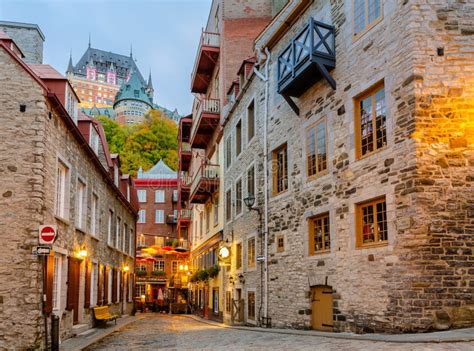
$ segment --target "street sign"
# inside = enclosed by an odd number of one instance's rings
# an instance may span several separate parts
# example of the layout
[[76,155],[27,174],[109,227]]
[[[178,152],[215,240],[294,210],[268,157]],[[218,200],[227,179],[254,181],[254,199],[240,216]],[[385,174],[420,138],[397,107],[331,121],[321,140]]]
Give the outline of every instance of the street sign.
[[46,255],[50,255],[51,249],[49,246],[34,246],[32,249],[32,251],[33,255],[42,256]]
[[256,257],[256,261],[259,262],[263,262],[265,261],[265,257],[262,255],[260,255]]
[[57,227],[53,225],[44,225],[39,227],[39,243],[42,245],[52,245],[54,242],[56,238],[57,234]]

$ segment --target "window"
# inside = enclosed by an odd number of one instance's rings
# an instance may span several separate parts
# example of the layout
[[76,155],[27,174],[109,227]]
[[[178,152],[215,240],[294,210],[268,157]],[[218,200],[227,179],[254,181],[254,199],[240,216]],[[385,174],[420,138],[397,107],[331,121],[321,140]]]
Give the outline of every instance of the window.
[[163,247],[165,243],[164,239],[165,239],[164,237],[160,236],[156,236],[154,237],[155,243],[155,245],[161,247]]
[[232,197],[231,199],[232,193],[230,188],[226,193],[226,221],[230,221],[232,218]]
[[146,246],[145,240],[145,236],[142,234],[141,233],[138,237],[138,243],[137,243],[139,247],[143,247]]
[[98,217],[99,219],[98,212],[98,203],[99,205],[98,196],[94,193],[92,194],[91,209],[91,235],[95,236],[99,235],[97,230],[98,226]]
[[248,311],[247,318],[250,320],[255,320],[255,292],[251,291],[248,291],[247,294],[247,306],[248,308],[247,313]]
[[130,240],[129,245],[129,253],[132,257],[134,254],[135,249],[134,246],[135,240],[134,236],[134,232],[133,229],[130,229],[130,233],[129,240]]
[[90,294],[91,298],[91,306],[96,306],[98,302],[97,290],[98,284],[98,268],[97,264],[93,263],[92,265],[91,274],[91,290]]
[[53,310],[59,310],[60,308],[61,286],[61,269],[62,259],[61,255],[57,254],[54,255],[53,282],[52,302]]
[[276,238],[277,252],[279,253],[284,252],[285,247],[284,242],[284,236],[282,235],[278,235]]
[[125,222],[123,228],[122,249],[123,252],[128,252],[127,247],[129,241],[128,236],[129,231],[128,230],[128,226]]
[[219,288],[213,288],[212,292],[213,300],[213,312],[214,314],[218,314],[219,312]]
[[255,267],[255,238],[252,238],[248,240],[247,245],[247,264],[248,268],[251,268]]
[[86,186],[84,182],[79,179],[78,179],[77,183],[76,198],[76,226],[77,228],[84,229],[85,225],[85,220],[86,216],[85,214],[87,206],[86,203]]
[[316,124],[308,128],[306,132],[307,161],[307,173],[308,177],[311,177],[321,173],[327,170],[327,151],[326,122],[324,121]]
[[145,264],[141,263],[142,264],[138,264],[137,267],[137,271],[145,271],[145,272],[147,271],[146,266]]
[[112,244],[113,226],[113,215],[114,215],[113,211],[109,210],[108,225],[108,232],[107,241],[108,245],[110,245]]
[[165,201],[165,191],[163,190],[156,190],[155,193],[155,203],[164,203]]
[[116,228],[115,237],[116,235],[115,242],[115,246],[118,250],[121,246],[121,221],[120,217],[117,217],[116,224]]
[[232,141],[231,136],[229,136],[226,141],[225,146],[225,160],[226,168],[230,167],[232,160]]
[[236,246],[236,270],[241,269],[242,265],[242,243],[237,243]]
[[214,225],[215,227],[218,223],[219,219],[219,195],[218,195],[216,196],[215,196],[213,204],[214,210],[213,208],[213,213],[214,219],[213,217]]
[[256,167],[252,166],[247,170],[247,195],[250,194],[256,196],[255,191],[255,168]]
[[255,133],[255,116],[254,101],[252,101],[248,107],[247,110],[247,139],[250,143],[250,140],[254,137]]
[[145,284],[137,284],[136,287],[135,292],[135,296],[137,297],[146,296],[146,288]]
[[67,220],[69,216],[68,212],[69,208],[68,209],[69,193],[69,168],[65,164],[58,160],[57,172],[56,187],[56,206],[55,211],[56,215]]
[[155,213],[155,223],[164,223],[164,210],[156,210]]
[[273,187],[273,195],[280,194],[288,189],[287,156],[287,148],[286,143],[272,152],[272,161]]
[[137,191],[138,201],[141,203],[145,203],[146,201],[146,194],[147,194],[146,190],[139,190]]
[[117,283],[116,288],[117,293],[116,296],[116,302],[119,302],[121,299],[122,292],[121,289],[121,274],[120,270],[117,270],[116,272],[117,278],[116,285]]
[[205,206],[205,215],[206,229],[206,233],[208,233],[210,229],[211,213],[211,206],[210,204]]
[[309,254],[313,255],[317,253],[330,251],[330,224],[329,215],[330,214],[326,213],[310,219],[309,220]]
[[387,145],[386,132],[386,108],[384,87],[382,83],[372,88],[367,92],[355,99],[355,107],[357,156],[359,158],[368,155],[382,148]]
[[236,183],[236,189],[235,187],[236,195],[236,215],[241,214],[242,212],[242,179],[239,179]]
[[242,150],[242,124],[240,119],[236,126],[235,137],[236,135],[236,156],[240,155],[240,154]]
[[153,263],[153,267],[154,271],[164,271],[165,269],[165,261],[159,260],[161,261],[156,261]]
[[382,0],[353,0],[354,10],[354,39],[359,37],[370,29],[382,19]]
[[231,313],[232,307],[232,296],[230,291],[226,291],[225,305],[225,309],[226,313]]
[[146,223],[146,210],[142,209],[138,212],[139,217],[138,219],[138,223]]
[[357,205],[356,209],[357,247],[386,243],[388,239],[387,232],[387,225],[386,202],[385,197],[365,202]]
[[176,274],[178,271],[178,261],[172,261],[172,265],[171,270],[172,268],[172,274]]
[[204,212],[200,212],[199,215],[199,238],[202,238],[203,234],[204,234],[203,231],[204,216]]

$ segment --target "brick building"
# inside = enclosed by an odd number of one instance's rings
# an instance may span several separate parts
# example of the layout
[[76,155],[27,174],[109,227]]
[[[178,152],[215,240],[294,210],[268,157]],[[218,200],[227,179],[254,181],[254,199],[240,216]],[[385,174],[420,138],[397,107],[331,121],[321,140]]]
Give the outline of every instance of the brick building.
[[168,309],[171,303],[179,303],[186,301],[188,264],[187,260],[189,255],[187,238],[179,236],[177,229],[178,206],[177,173],[169,168],[161,159],[155,166],[145,172],[140,168],[134,181],[137,192],[139,207],[139,216],[137,224],[137,263],[136,296],[138,301],[147,304],[150,308],[159,309]]
[[[132,184],[128,176],[120,174],[118,157],[111,157],[101,125],[78,113],[78,99],[67,79],[48,65],[27,63],[21,59],[21,51],[7,35],[0,33],[0,92],[3,98],[0,108],[2,116],[2,131],[7,133],[0,144],[3,179],[2,196],[0,202],[1,244],[0,253],[0,349],[42,349],[46,347],[44,323],[49,323],[52,313],[60,317],[60,339],[62,340],[93,326],[92,307],[108,304],[112,313],[129,314],[132,310],[136,208],[134,204]],[[57,226],[58,235],[51,252],[43,261],[32,253],[32,248],[38,245],[38,232],[41,225]]]
[[[224,185],[231,197],[226,202],[226,225],[223,233],[233,233],[232,266],[224,278],[225,289],[235,296],[244,290],[245,322],[264,324],[270,317],[272,326],[358,332],[402,332],[465,327],[474,325],[472,254],[472,203],[474,95],[472,89],[474,64],[472,31],[467,27],[473,4],[417,1],[405,2],[371,1],[321,1],[302,0],[289,2],[255,40],[257,74],[245,75],[245,61],[238,80],[229,91],[230,103],[223,117],[225,153]],[[263,214],[233,207],[247,196],[242,189],[255,194],[255,206]],[[255,251],[267,260],[254,264]],[[229,308],[227,321],[234,322]]]
[[[222,279],[224,266],[218,265],[218,253],[224,242],[231,240],[223,235],[224,221],[223,162],[224,158],[222,141],[221,115],[227,103],[226,93],[234,79],[235,73],[244,58],[252,55],[253,40],[271,19],[271,0],[245,1],[212,1],[208,22],[201,36],[191,79],[191,92],[195,94],[192,116],[180,120],[179,144],[180,150],[180,207],[179,228],[190,235],[192,246],[191,256],[193,273],[191,285],[191,301],[197,313],[207,318],[222,321],[224,317],[224,300],[226,296],[223,289]],[[189,221],[189,210],[192,210],[192,222]]]

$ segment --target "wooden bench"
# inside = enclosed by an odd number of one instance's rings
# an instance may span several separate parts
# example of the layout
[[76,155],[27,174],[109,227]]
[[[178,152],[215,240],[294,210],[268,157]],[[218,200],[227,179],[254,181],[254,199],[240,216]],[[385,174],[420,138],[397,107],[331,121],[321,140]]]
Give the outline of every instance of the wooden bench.
[[97,321],[102,321],[106,323],[107,322],[113,320],[115,321],[115,324],[117,324],[116,320],[118,316],[110,313],[109,308],[108,306],[104,306],[100,307],[95,307],[93,308],[94,312],[94,316]]

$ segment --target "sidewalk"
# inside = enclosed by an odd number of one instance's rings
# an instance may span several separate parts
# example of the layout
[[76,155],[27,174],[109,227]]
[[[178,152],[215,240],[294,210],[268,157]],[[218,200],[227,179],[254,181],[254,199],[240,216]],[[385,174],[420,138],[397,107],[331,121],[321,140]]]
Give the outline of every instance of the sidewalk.
[[79,351],[98,341],[125,326],[133,322],[143,318],[143,316],[126,316],[117,319],[117,326],[114,322],[109,322],[105,328],[94,328],[90,329],[83,333],[62,342],[60,346],[60,350],[65,351]]
[[359,340],[384,342],[399,343],[442,343],[465,342],[474,341],[474,328],[457,329],[437,332],[409,334],[368,334],[342,333],[337,333],[323,332],[311,330],[305,330],[266,328],[239,326],[231,326],[201,318],[193,315],[186,315],[186,317],[191,318],[197,321],[218,327],[225,328],[229,328],[249,331],[292,335],[311,336],[340,339]]

